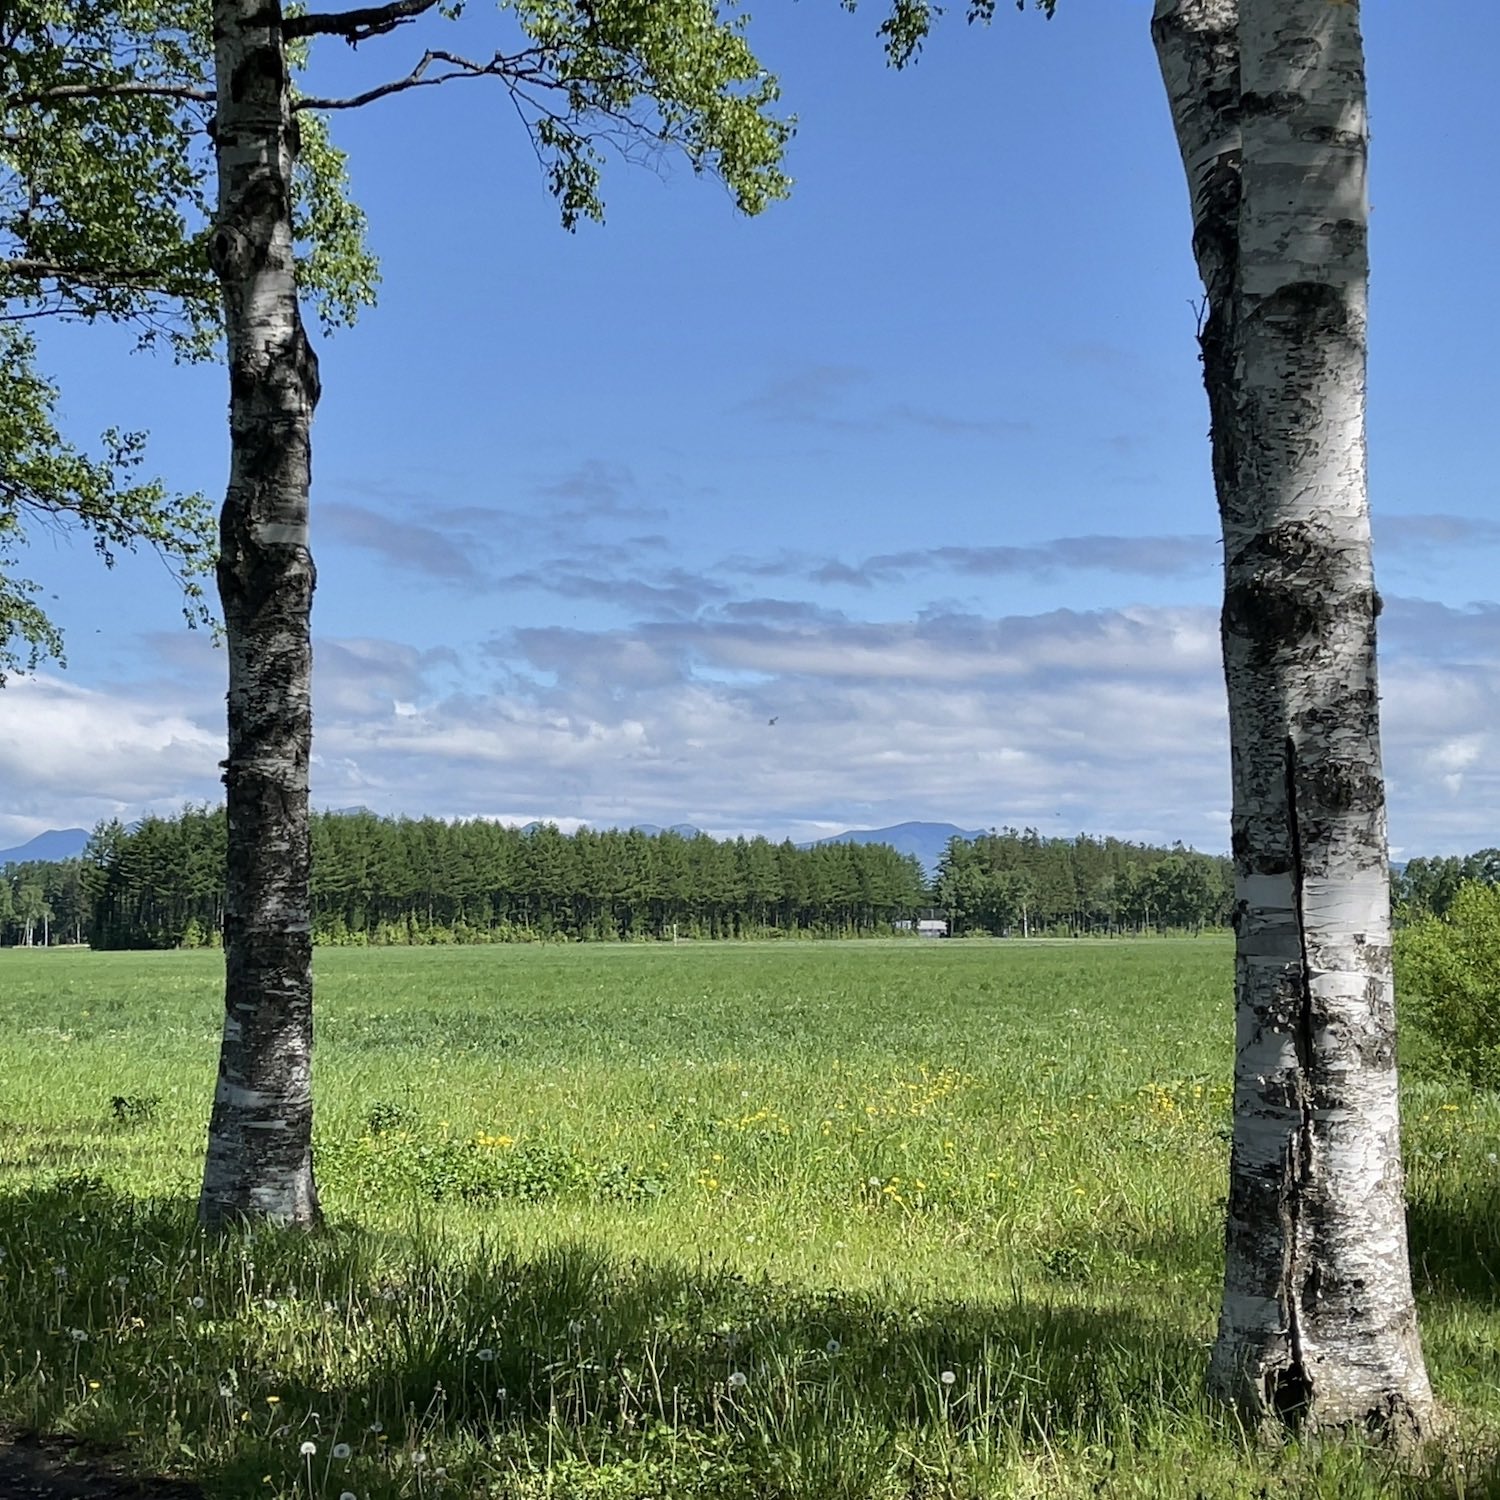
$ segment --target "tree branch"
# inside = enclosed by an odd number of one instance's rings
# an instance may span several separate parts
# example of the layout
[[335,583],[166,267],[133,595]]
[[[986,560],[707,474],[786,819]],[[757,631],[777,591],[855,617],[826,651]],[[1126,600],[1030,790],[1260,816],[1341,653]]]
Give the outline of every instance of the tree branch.
[[288,39],[318,35],[341,35],[352,45],[374,36],[387,33],[437,6],[438,0],[392,0],[388,4],[328,14],[307,13],[286,17],[282,23],[282,35]]
[[25,258],[0,259],[0,276],[10,275],[22,280],[35,282],[58,281],[100,288],[137,287],[168,290],[167,280],[161,276],[160,268],[140,268],[101,266],[87,266]]
[[215,96],[212,90],[188,86],[131,82],[62,84],[30,94],[12,96],[7,103],[18,106],[44,104],[66,99],[84,99],[126,96],[142,96],[178,99],[191,102],[213,103]]
[[[488,62],[481,63],[442,51],[427,51],[407,76],[371,88],[358,95],[339,98],[300,97],[291,106],[298,111],[307,109],[326,110],[357,108],[384,97],[419,87],[438,85],[455,79],[491,76],[505,78],[510,81],[545,82],[545,77],[534,61],[541,56],[539,49],[530,49],[514,55],[498,54]],[[432,73],[428,71],[437,63],[447,64],[448,71]]]

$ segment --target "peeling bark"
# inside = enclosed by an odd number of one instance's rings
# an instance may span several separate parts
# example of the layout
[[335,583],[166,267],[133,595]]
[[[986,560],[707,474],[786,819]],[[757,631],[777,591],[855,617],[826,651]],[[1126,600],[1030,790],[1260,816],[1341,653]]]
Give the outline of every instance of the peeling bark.
[[1209,1386],[1256,1427],[1362,1428],[1405,1437],[1431,1426],[1433,1405],[1418,1338],[1407,1251],[1397,1109],[1384,786],[1381,768],[1364,433],[1366,330],[1365,86],[1357,4],[1312,0],[1157,0],[1153,31],[1192,197],[1195,251],[1208,300],[1202,342],[1226,564],[1222,638],[1229,703],[1236,880],[1236,1069],[1224,1297]]
[[207,1225],[253,1217],[309,1226],[320,1218],[311,1157],[312,990],[309,897],[308,773],[311,733],[310,607],[316,577],[308,543],[311,419],[319,394],[318,367],[299,314],[293,256],[290,185],[297,148],[278,0],[215,0],[213,11],[217,93],[216,136],[220,198],[210,254],[224,294],[230,380],[231,473],[221,517],[218,577],[229,655],[228,754],[224,764],[229,838],[225,918],[225,1022],[199,1211]]

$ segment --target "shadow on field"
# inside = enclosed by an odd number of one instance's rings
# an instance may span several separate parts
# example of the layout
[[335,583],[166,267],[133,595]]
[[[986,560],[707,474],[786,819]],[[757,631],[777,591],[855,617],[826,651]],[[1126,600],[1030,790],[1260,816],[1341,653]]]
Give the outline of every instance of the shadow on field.
[[1414,1276],[1419,1290],[1440,1300],[1448,1296],[1484,1303],[1500,1303],[1500,1185],[1492,1175],[1488,1181],[1461,1180],[1445,1177],[1418,1187],[1408,1203],[1407,1222]]
[[1004,1294],[988,1303],[889,1289],[810,1292],[706,1258],[695,1266],[618,1256],[581,1242],[519,1255],[482,1241],[455,1248],[337,1225],[314,1236],[250,1230],[213,1238],[197,1230],[191,1200],[137,1201],[83,1177],[1,1198],[0,1421],[48,1433],[66,1429],[164,1467],[186,1468],[214,1494],[258,1494],[271,1481],[296,1490],[312,1443],[324,1493],[405,1493],[420,1451],[463,1484],[516,1487],[567,1463],[704,1475],[704,1496],[812,1500],[890,1494],[893,1474],[909,1496],[967,1493],[967,1467],[1019,1456],[1129,1454],[1165,1430],[1203,1444],[1217,1431],[1234,1463],[1233,1433],[1206,1412],[1199,1392],[1207,1350],[1175,1324],[1123,1307],[1090,1307]]
[[0,1242],[9,1289],[0,1312],[0,1345],[40,1352],[16,1390],[38,1431],[69,1424],[102,1437],[163,1430],[171,1412],[206,1403],[205,1422],[227,1427],[211,1396],[234,1371],[225,1402],[251,1414],[226,1450],[225,1478],[266,1473],[268,1441],[283,1449],[305,1436],[390,1453],[461,1429],[479,1440],[523,1449],[573,1433],[613,1445],[669,1427],[675,1435],[795,1446],[857,1430],[886,1450],[903,1431],[961,1440],[1006,1434],[1026,1446],[1068,1438],[1105,1439],[1123,1411],[1197,1407],[1203,1351],[1172,1328],[1124,1313],[1006,1299],[982,1304],[879,1292],[808,1292],[707,1259],[695,1267],[617,1257],[580,1243],[520,1256],[481,1243],[454,1251],[337,1227],[309,1237],[254,1230],[213,1239],[197,1230],[189,1200],[134,1201],[83,1177],[0,1198]]

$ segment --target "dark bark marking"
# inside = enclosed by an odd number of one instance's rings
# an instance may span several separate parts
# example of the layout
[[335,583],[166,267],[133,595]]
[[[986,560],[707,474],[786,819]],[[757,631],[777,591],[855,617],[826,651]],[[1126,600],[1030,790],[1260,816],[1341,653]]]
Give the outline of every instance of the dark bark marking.
[[1296,342],[1311,353],[1316,351],[1321,337],[1346,331],[1349,321],[1345,293],[1339,287],[1316,281],[1286,282],[1261,300],[1259,307],[1262,316],[1293,323]]
[[285,88],[288,78],[279,47],[264,45],[252,49],[232,71],[229,82],[229,94],[232,101],[239,104],[260,82],[268,83],[277,93]]
[[1310,600],[1293,579],[1276,579],[1261,576],[1226,584],[1222,621],[1228,632],[1245,640],[1260,653],[1274,654],[1290,642],[1300,641],[1325,629],[1332,622],[1333,610],[1320,600]]

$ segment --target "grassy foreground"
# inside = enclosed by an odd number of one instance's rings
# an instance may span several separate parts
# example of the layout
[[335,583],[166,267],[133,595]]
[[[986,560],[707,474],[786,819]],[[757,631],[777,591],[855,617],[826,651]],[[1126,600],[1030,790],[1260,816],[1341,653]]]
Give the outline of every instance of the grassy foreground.
[[1274,1453],[1251,1448],[1198,1397],[1217,1302],[1230,1066],[1230,948],[1219,942],[965,943],[319,951],[319,1178],[332,1228],[321,1236],[201,1238],[192,1216],[218,1034],[217,955],[0,954],[0,1426],[77,1433],[201,1481],[211,1496],[519,1496],[893,1500],[933,1496],[1500,1496],[1500,1102],[1425,1083],[1405,1094],[1411,1221],[1429,1362],[1450,1421],[1445,1441],[1413,1460],[1309,1444]]

